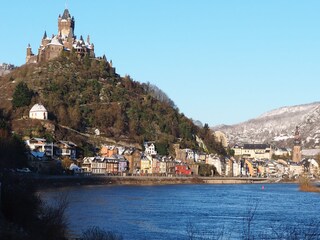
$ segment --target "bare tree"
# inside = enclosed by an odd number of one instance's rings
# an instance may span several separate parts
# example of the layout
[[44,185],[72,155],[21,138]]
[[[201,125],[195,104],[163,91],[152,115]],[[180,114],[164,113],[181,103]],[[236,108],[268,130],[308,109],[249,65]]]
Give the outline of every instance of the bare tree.
[[247,240],[251,240],[254,239],[254,235],[252,231],[252,226],[257,210],[259,203],[258,201],[254,201],[254,203],[252,200],[248,203],[252,202],[252,204],[249,204],[247,208],[246,216],[243,219],[244,223],[243,234],[243,239]]
[[106,231],[98,227],[90,227],[82,233],[82,237],[79,239],[84,240],[123,240],[123,237],[120,235],[116,233],[110,231]]

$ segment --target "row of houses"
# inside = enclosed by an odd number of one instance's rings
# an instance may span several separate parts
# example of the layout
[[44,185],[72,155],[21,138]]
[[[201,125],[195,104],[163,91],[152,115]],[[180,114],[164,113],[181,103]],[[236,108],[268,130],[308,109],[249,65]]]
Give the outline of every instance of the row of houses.
[[156,157],[144,156],[135,158],[131,158],[127,155],[122,156],[116,155],[111,157],[90,157],[84,158],[81,164],[81,167],[85,173],[94,174],[119,175],[136,175],[143,176],[147,175],[158,176],[195,176],[199,175],[200,166],[214,166],[216,174],[220,176],[239,177],[257,177],[280,178],[294,178],[304,173],[308,173],[314,176],[318,176],[320,174],[319,169],[319,165],[317,161],[313,159],[304,159],[301,163],[287,162],[283,160],[255,160],[245,159],[237,160],[233,158],[222,158],[212,155],[208,155],[207,160],[203,162],[199,162],[189,163],[179,160],[166,157],[160,158]]
[[[292,177],[307,171],[315,175],[319,175],[319,164],[313,159],[306,159],[299,163],[288,162],[283,160],[274,160],[266,158],[252,158],[252,155],[243,156],[240,158],[223,158],[216,155],[196,152],[190,149],[180,149],[180,145],[175,145],[176,158],[158,156],[154,142],[146,142],[144,145],[144,152],[138,149],[112,145],[102,145],[96,157],[86,157],[82,159],[77,159],[77,145],[69,141],[58,141],[54,143],[48,143],[44,138],[31,138],[25,142],[30,147],[30,152],[33,158],[38,159],[42,164],[45,157],[49,157],[58,159],[67,158],[74,160],[74,164],[79,167],[80,171],[90,174],[125,175],[144,175],[165,176],[184,175],[188,176],[193,175],[199,175],[199,167],[205,165],[215,167],[214,173],[223,176],[229,176],[238,177],[242,176],[263,177],[276,177],[285,176]],[[260,145],[260,151],[255,152],[256,156],[262,157],[270,154],[268,145],[264,146]],[[75,165],[69,167],[76,170]]]
[[81,168],[84,173],[91,174],[118,175],[125,176],[123,175],[156,176],[169,176],[184,175],[189,176],[193,174],[192,168],[186,164],[168,159],[164,160],[160,160],[156,158],[143,157],[136,161],[131,158],[128,160],[124,157],[115,156],[111,157],[102,157],[85,157],[81,163]]
[[295,178],[303,174],[307,173],[313,176],[320,176],[319,163],[315,159],[307,158],[298,163],[292,161],[278,160],[270,160],[248,159],[244,159],[238,160],[232,159],[228,160],[226,167],[226,175],[235,177],[240,176],[257,177],[280,178]]

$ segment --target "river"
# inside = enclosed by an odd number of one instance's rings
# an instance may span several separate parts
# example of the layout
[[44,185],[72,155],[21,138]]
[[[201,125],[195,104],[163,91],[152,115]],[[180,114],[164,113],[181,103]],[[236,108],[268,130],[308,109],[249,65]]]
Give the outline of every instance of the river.
[[245,184],[241,185],[174,185],[152,186],[84,186],[50,189],[41,192],[42,198],[49,203],[55,199],[62,193],[68,194],[70,204],[67,213],[70,231],[76,236],[80,235],[83,230],[91,226],[97,226],[101,228],[119,233],[126,239],[192,239],[187,237],[192,235],[194,239],[215,239],[219,236],[223,239],[238,239],[248,235],[258,238],[280,236],[276,234],[290,234],[293,230],[302,234],[306,231],[310,233],[314,228],[319,229],[320,215],[320,193],[312,193],[300,192],[296,184]]

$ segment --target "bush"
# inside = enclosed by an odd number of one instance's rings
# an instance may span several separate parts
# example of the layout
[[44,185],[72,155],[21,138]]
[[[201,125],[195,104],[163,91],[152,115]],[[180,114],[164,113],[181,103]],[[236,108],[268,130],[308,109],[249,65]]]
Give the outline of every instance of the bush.
[[23,176],[11,174],[6,174],[2,176],[1,201],[1,210],[4,217],[4,222],[3,227],[0,228],[0,239],[9,239],[40,240],[44,239],[49,240],[66,240],[67,230],[67,224],[65,216],[65,211],[68,204],[67,198],[60,198],[56,203],[56,205],[49,205],[44,204],[36,192],[36,189],[31,178]]
[[82,237],[79,239],[84,240],[122,240],[123,238],[122,236],[110,231],[106,231],[98,227],[90,227],[82,233]]

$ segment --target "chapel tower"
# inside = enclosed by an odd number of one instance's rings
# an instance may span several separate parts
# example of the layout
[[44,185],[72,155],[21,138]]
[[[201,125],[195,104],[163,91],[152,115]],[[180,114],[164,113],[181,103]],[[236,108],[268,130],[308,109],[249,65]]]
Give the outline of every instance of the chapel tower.
[[294,138],[294,143],[292,157],[292,161],[295,162],[300,162],[302,158],[301,149],[301,138],[299,130],[299,128],[297,125]]

